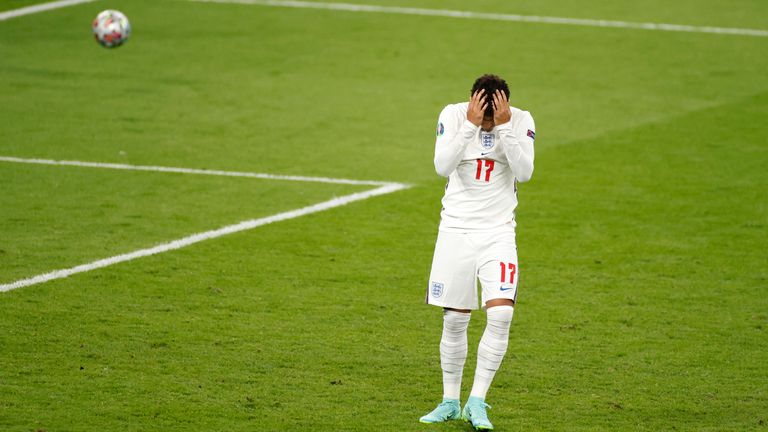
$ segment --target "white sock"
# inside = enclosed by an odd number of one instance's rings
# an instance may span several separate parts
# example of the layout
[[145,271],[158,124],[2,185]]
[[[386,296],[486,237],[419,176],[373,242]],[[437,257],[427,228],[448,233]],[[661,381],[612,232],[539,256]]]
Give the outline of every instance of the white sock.
[[500,365],[507,350],[509,334],[509,330],[513,315],[513,306],[496,306],[487,309],[487,323],[486,328],[479,344],[476,371],[472,389],[471,396],[485,399],[488,390],[496,372]]
[[444,320],[443,331],[440,345],[441,365],[443,373],[444,399],[459,399],[463,369],[467,354],[467,330],[470,319],[470,313],[465,313],[447,310],[444,313]]

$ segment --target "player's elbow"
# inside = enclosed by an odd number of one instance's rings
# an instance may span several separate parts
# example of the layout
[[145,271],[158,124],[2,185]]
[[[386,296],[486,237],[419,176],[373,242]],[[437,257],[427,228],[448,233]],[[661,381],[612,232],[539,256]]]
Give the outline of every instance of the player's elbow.
[[438,158],[436,157],[434,160],[434,164],[435,170],[437,174],[443,177],[449,177],[449,176],[453,170],[449,166],[449,164],[445,163]]
[[525,170],[522,170],[519,174],[515,176],[517,180],[519,183],[523,183],[527,182],[531,179],[533,172],[533,165],[531,164],[530,168]]

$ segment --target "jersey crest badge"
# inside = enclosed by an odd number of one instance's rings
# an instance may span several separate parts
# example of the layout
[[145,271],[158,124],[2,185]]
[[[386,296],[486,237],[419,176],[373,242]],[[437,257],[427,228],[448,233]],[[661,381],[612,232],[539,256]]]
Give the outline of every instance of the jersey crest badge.
[[533,140],[535,140],[535,133],[534,131],[529,129],[528,131],[527,129],[527,136],[531,138]]
[[437,126],[436,135],[438,136],[442,136],[444,133],[444,126],[440,121]]
[[490,133],[481,133],[481,144],[483,149],[488,150],[489,150],[494,147],[494,134]]
[[431,293],[433,298],[437,298],[441,297],[442,293],[443,293],[444,285],[443,283],[435,282],[433,281],[431,285]]

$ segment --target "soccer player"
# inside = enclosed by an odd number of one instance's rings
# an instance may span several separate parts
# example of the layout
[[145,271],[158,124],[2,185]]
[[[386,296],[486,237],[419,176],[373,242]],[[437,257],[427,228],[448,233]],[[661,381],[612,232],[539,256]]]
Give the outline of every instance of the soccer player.
[[[440,353],[443,378],[443,400],[434,410],[419,419],[423,423],[436,423],[460,418],[470,422],[476,430],[492,430],[493,426],[487,416],[486,394],[507,350],[509,331],[516,299],[519,274],[515,236],[515,211],[517,204],[517,184],[528,181],[533,171],[535,127],[531,113],[509,106],[509,89],[507,83],[497,75],[483,75],[474,82],[469,102],[448,105],[441,112],[437,126],[434,164],[438,174],[448,178],[427,293],[427,303],[444,308]],[[487,315],[487,324],[478,348],[477,365],[470,395],[462,411],[460,405],[460,392],[463,368],[467,354],[467,331],[471,310],[478,310],[477,279],[482,287],[481,304]]]

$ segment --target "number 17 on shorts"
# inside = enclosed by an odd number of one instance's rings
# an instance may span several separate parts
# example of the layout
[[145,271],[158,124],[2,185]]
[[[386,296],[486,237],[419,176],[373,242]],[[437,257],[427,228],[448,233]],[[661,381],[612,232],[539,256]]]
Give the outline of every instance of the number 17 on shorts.
[[500,261],[500,285],[499,290],[502,292],[506,292],[511,291],[515,294],[510,298],[514,301],[512,302],[516,301],[517,289],[517,283],[516,279],[517,267],[516,263],[506,263]]

